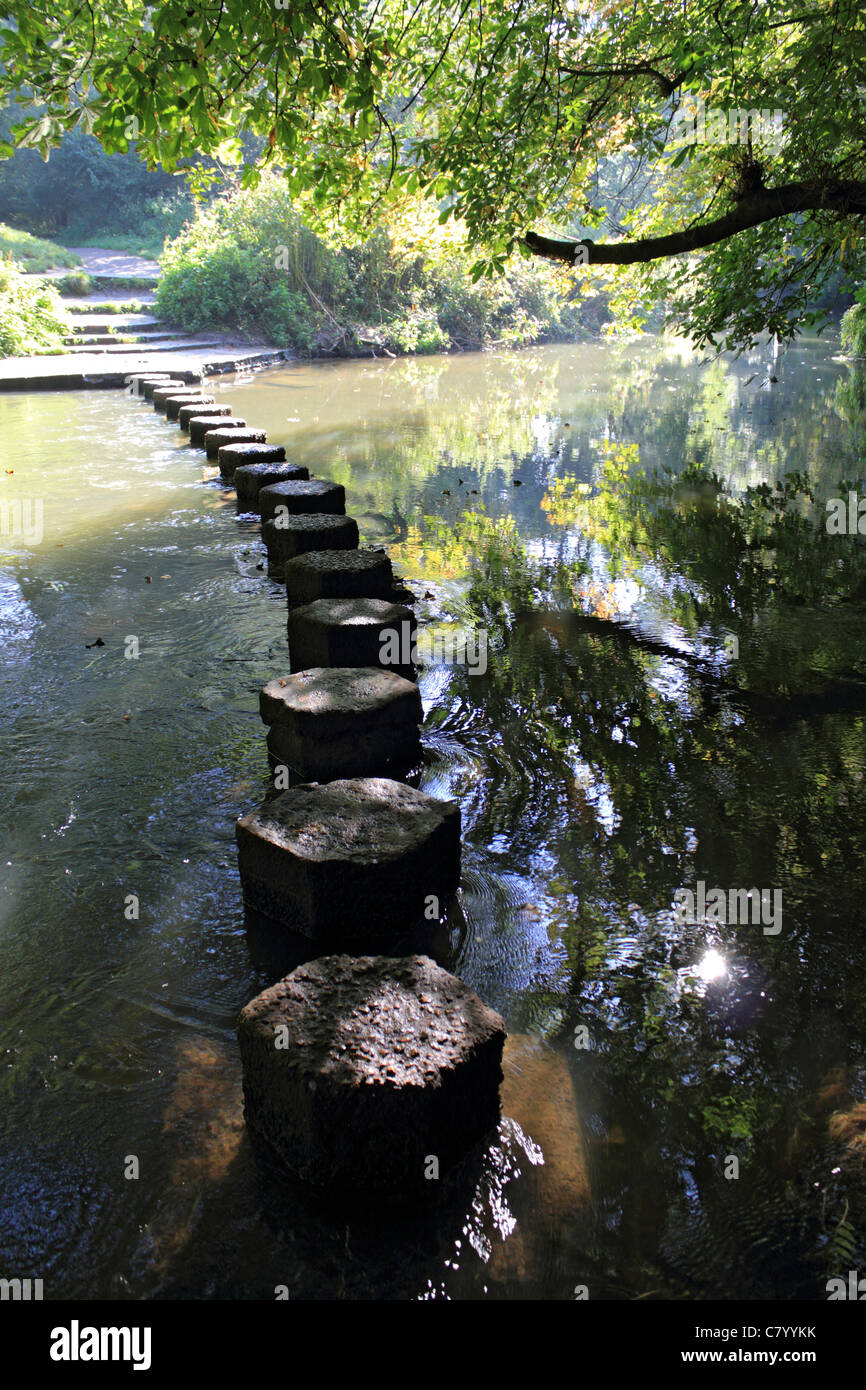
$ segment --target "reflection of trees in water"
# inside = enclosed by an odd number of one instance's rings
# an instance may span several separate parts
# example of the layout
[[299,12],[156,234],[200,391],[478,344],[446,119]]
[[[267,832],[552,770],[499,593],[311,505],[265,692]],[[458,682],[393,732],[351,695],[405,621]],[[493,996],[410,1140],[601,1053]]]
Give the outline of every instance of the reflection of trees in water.
[[836,412],[848,425],[853,444],[858,453],[862,453],[863,445],[866,438],[866,365],[860,362],[849,363],[847,376],[839,378],[836,383],[834,397],[834,407]]
[[[830,537],[813,514],[807,477],[736,496],[701,469],[680,480],[629,478],[621,468],[610,473],[592,499],[575,490],[573,513],[556,518],[583,548],[569,569],[551,570],[522,552],[514,536],[486,533],[480,559],[462,544],[479,541],[477,523],[450,532],[448,560],[472,574],[468,600],[476,621],[491,628],[489,670],[484,678],[455,672],[452,688],[479,719],[465,718],[461,738],[486,762],[483,797],[475,797],[471,830],[473,843],[508,842],[509,867],[532,882],[555,960],[515,1008],[523,1026],[588,1024],[596,1046],[575,1061],[583,1109],[625,1133],[622,1166],[612,1148],[594,1199],[613,1202],[621,1228],[613,1246],[682,1261],[691,1241],[687,1280],[712,1288],[754,1242],[754,1288],[802,1290],[819,1274],[822,1242],[840,1216],[846,1185],[821,1158],[825,1119],[809,1112],[807,1096],[866,1042],[866,982],[862,957],[864,912],[857,868],[866,850],[866,631],[860,600],[866,560],[856,537]],[[600,554],[611,572],[655,579],[649,603],[690,639],[685,659],[632,624],[589,617],[573,598]],[[682,926],[671,912],[674,891],[700,879],[710,886],[783,889],[784,921],[779,937],[764,936],[760,925]],[[722,978],[701,980],[700,963],[712,946],[728,967]],[[738,1184],[720,1178],[720,1159],[730,1152],[744,1160]],[[740,637],[738,662],[718,650],[726,632]],[[569,578],[572,603],[561,606]],[[484,751],[494,731],[496,754]]]

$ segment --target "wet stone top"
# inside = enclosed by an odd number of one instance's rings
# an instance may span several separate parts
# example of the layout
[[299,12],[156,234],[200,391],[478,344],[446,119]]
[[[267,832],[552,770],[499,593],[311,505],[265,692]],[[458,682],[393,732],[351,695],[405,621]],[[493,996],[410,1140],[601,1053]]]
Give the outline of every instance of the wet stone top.
[[392,671],[375,668],[330,668],[314,667],[267,683],[260,692],[260,709],[263,722],[270,724],[282,722],[290,715],[307,716],[326,714],[337,716],[357,714],[362,715],[385,708],[396,700],[417,695],[418,687]]
[[384,550],[364,549],[344,551],[310,551],[294,558],[289,563],[292,570],[301,569],[318,572],[345,571],[359,572],[378,569],[386,565],[390,571],[390,561]]
[[295,620],[320,624],[330,627],[347,626],[379,625],[385,623],[408,621],[413,627],[416,621],[414,613],[404,605],[394,603],[387,599],[371,597],[336,599],[329,598],[317,599],[302,608],[297,609],[293,616]]
[[343,515],[327,513],[299,513],[290,515],[280,527],[275,526],[274,520],[269,520],[264,523],[264,527],[268,529],[268,534],[279,533],[286,530],[305,531],[311,531],[320,530],[325,531],[348,526],[353,519]]
[[[285,462],[285,455],[284,446],[273,444],[240,441],[235,443],[230,442],[223,446],[222,452],[233,458],[244,458],[248,457],[269,461]],[[224,427],[231,430],[231,422]]]
[[[459,1066],[498,1034],[506,1036],[501,1016],[485,1005],[468,986],[424,956],[390,957],[335,955],[304,964],[255,999],[243,1011],[244,1026],[253,1030],[275,1047],[275,1056],[314,1081],[317,1076],[344,1085],[436,1086],[444,1073]],[[277,1029],[286,1028],[284,1049],[276,1049]]]
[[296,858],[309,861],[364,864],[392,862],[424,846],[444,822],[460,815],[457,803],[438,799],[389,778],[366,777],[331,781],[327,784],[303,783],[274,797],[240,819],[239,825],[254,835],[292,853]]

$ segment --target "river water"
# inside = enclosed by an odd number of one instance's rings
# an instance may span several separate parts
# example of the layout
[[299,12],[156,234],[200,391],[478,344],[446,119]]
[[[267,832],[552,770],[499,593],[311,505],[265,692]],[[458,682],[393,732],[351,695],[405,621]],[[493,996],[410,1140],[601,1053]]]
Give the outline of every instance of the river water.
[[[240,1008],[275,976],[266,948],[243,919],[233,825],[269,788],[258,688],[287,669],[284,592],[265,576],[257,528],[175,427],[120,391],[0,395],[1,500],[30,502],[29,533],[0,536],[2,747],[0,891],[0,1013],[3,1048],[0,1275],[43,1278],[46,1297],[222,1298],[444,1298],[823,1298],[826,1279],[863,1261],[863,1150],[845,1149],[844,1117],[866,1098],[864,914],[866,590],[858,537],[827,538],[820,514],[843,480],[862,489],[863,389],[829,344],[808,342],[784,354],[702,363],[670,345],[552,347],[516,353],[293,366],[208,387],[314,473],[343,483],[364,542],[385,543],[431,631],[483,626],[489,643],[486,673],[431,660],[422,671],[426,791],[460,801],[465,839],[462,892],[430,949],[503,1014],[509,1033],[501,1130],[457,1185],[415,1208],[346,1208],[303,1191],[252,1151],[243,1126],[235,1023]],[[782,893],[779,919],[682,922],[675,893],[698,884]],[[806,477],[787,514],[773,508],[779,478]],[[653,469],[688,470],[686,486],[648,481]]]

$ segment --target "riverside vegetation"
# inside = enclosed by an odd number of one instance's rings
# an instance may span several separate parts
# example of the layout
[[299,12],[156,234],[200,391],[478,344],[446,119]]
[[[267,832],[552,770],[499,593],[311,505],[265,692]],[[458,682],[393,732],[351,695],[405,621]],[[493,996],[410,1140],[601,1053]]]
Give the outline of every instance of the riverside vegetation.
[[419,353],[576,340],[596,334],[608,318],[602,296],[581,304],[573,272],[514,254],[497,280],[472,278],[473,255],[465,249],[465,229],[453,221],[442,225],[435,205],[409,195],[365,236],[351,240],[316,235],[301,221],[283,178],[267,175],[256,189],[236,189],[202,206],[164,251],[157,301],[159,315],[188,332],[221,329],[261,335],[304,354]]

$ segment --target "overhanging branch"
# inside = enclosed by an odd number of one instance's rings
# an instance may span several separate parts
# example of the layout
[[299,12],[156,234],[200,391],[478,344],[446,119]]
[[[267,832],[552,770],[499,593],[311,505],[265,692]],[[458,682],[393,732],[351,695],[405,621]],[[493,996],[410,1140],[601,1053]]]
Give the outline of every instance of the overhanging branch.
[[712,221],[680,232],[618,243],[597,243],[590,240],[560,241],[529,231],[524,239],[531,253],[545,258],[567,262],[594,265],[638,264],[698,250],[723,241],[740,232],[776,218],[806,211],[830,211],[866,216],[866,183],[852,180],[818,185],[794,183],[775,189],[763,189],[741,199],[731,211]]

